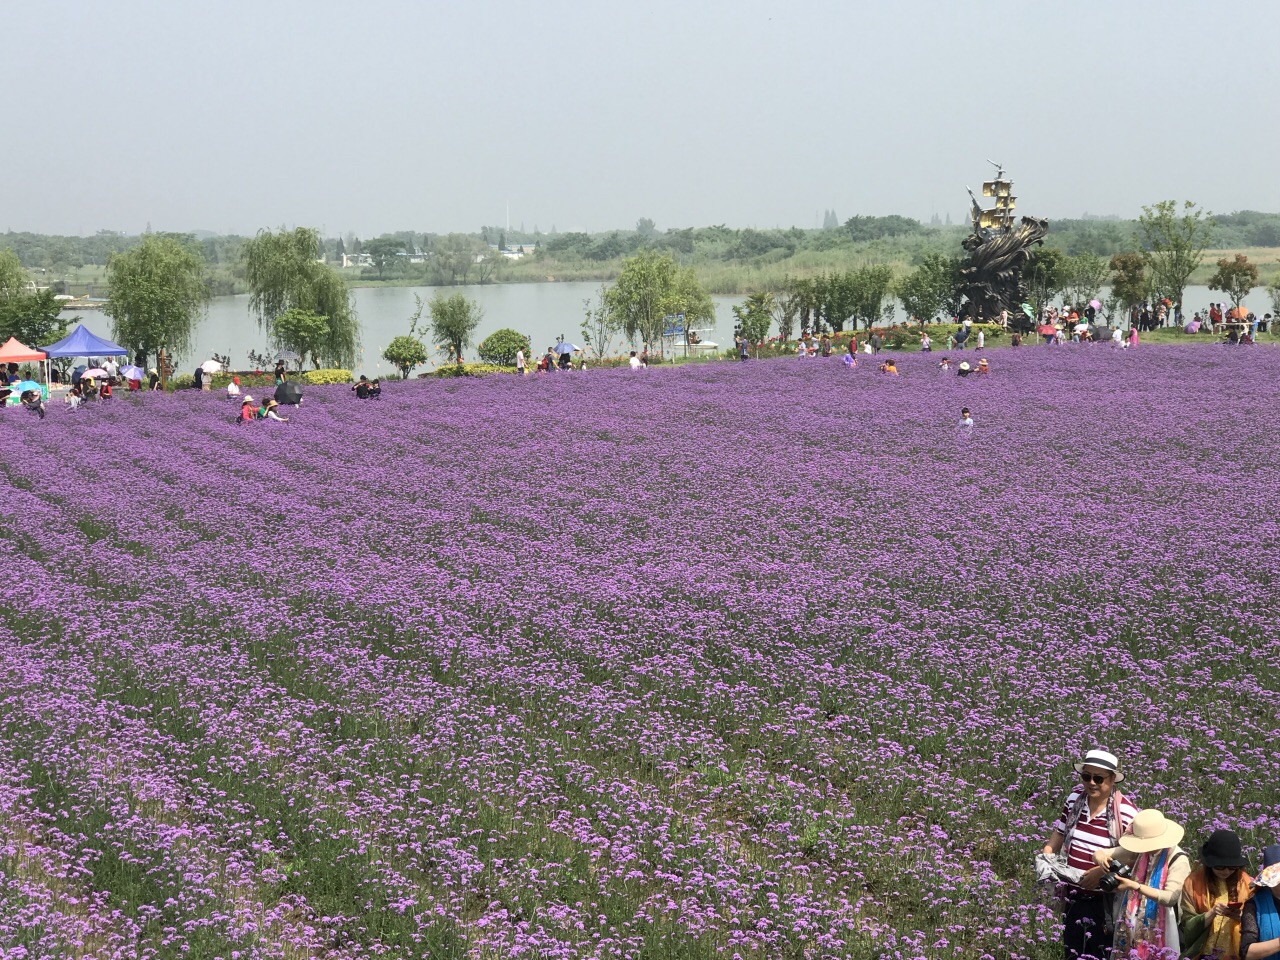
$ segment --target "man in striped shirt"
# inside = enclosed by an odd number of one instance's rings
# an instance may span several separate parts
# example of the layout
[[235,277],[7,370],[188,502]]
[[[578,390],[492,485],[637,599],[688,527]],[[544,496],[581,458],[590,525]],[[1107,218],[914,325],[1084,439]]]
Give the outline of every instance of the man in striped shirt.
[[1109,897],[1097,888],[1105,869],[1094,864],[1093,852],[1115,846],[1138,812],[1136,806],[1115,787],[1124,778],[1116,757],[1107,751],[1094,749],[1074,765],[1082,781],[1072,789],[1041,852],[1051,856],[1064,852],[1069,866],[1085,871],[1077,887],[1071,889],[1064,921],[1064,950],[1066,960],[1088,957],[1103,958],[1109,955],[1110,946],[1103,934]]

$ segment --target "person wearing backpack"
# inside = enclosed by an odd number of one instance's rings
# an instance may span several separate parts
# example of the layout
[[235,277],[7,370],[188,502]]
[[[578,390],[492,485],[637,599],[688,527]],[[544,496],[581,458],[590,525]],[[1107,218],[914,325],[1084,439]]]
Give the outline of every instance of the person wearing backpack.
[[1191,871],[1190,858],[1179,845],[1185,829],[1154,809],[1144,809],[1139,812],[1115,849],[1096,851],[1095,862],[1115,874],[1118,863],[1128,868],[1128,875],[1117,875],[1113,911],[1115,932],[1114,951],[1116,957],[1157,957],[1181,952],[1177,918],[1183,887]]
[[1065,907],[1063,940],[1065,960],[1106,955],[1111,945],[1111,896],[1098,887],[1108,868],[1097,864],[1095,853],[1115,848],[1139,812],[1136,806],[1115,787],[1125,779],[1115,754],[1094,748],[1073,766],[1081,779],[1066,799],[1041,851],[1044,857],[1062,857],[1071,871],[1082,871],[1077,881],[1060,884],[1059,893]]

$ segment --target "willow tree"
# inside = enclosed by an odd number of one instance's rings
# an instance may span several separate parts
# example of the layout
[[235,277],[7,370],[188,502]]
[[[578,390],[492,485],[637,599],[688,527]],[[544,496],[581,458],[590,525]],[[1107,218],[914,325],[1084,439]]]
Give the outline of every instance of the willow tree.
[[322,340],[316,345],[314,355],[317,360],[336,367],[351,367],[355,363],[360,341],[359,324],[346,287],[339,274],[317,259],[319,232],[310,228],[298,228],[292,231],[261,231],[244,245],[243,255],[251,294],[250,307],[260,326],[277,345],[282,343],[275,329],[275,319],[291,309],[323,317],[329,327]]
[[196,325],[209,299],[209,292],[202,255],[189,239],[171,235],[145,235],[138,246],[110,256],[107,267],[109,298],[104,310],[112,319],[112,337],[129,350],[139,365],[163,349],[173,356],[182,356],[190,351]]
[[28,278],[25,270],[16,254],[10,249],[2,249],[0,253],[0,301],[19,296],[25,292]]
[[643,344],[661,347],[667,317],[683,315],[686,329],[714,320],[714,303],[695,277],[692,268],[680,268],[669,253],[646,250],[624,261],[616,283],[604,293],[605,307],[626,336],[633,341],[639,338]]

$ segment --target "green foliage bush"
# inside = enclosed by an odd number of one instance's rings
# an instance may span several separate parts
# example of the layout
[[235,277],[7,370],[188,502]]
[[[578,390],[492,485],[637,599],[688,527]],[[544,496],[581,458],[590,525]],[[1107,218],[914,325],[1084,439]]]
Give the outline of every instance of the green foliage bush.
[[483,363],[466,363],[464,364],[450,364],[443,366],[428,375],[438,378],[446,378],[464,376],[482,376],[490,374],[503,373],[511,374],[512,368]]
[[353,382],[352,371],[345,369],[319,369],[303,372],[298,379],[301,383],[309,385],[346,384]]
[[905,348],[914,338],[918,343],[918,332],[912,331],[902,327],[895,326],[891,328],[887,336],[887,346],[891,349],[895,349],[899,350]]
[[483,363],[504,366],[514,366],[517,351],[523,349],[528,359],[531,353],[531,342],[528,336],[510,328],[502,328],[487,336],[478,346],[478,353]]
[[401,373],[402,379],[407,379],[409,372],[415,367],[426,363],[428,358],[425,346],[420,339],[412,335],[402,335],[394,338],[383,351],[383,358],[394,365]]
[[178,374],[168,379],[166,389],[170,391],[185,389],[190,389],[195,387],[194,374]]

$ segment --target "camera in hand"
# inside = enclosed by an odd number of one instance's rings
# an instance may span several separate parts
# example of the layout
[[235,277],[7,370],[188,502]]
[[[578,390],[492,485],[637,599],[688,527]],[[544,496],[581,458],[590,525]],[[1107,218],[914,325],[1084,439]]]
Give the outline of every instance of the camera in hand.
[[1130,866],[1112,857],[1107,873],[1100,878],[1098,884],[1099,889],[1105,892],[1112,892],[1117,889],[1120,879],[1132,877],[1132,870]]

